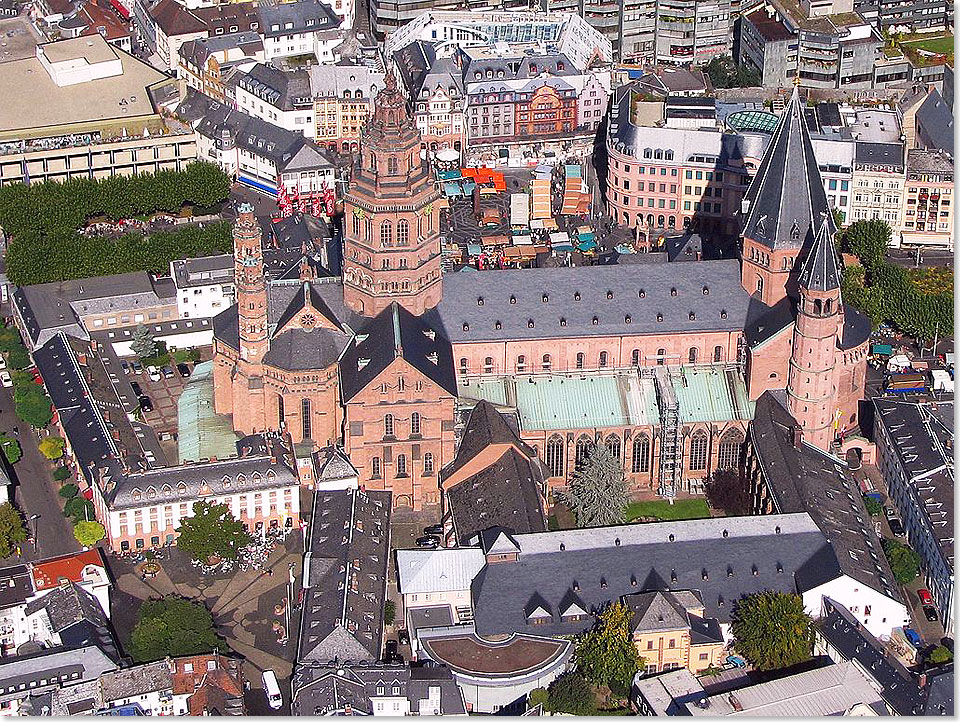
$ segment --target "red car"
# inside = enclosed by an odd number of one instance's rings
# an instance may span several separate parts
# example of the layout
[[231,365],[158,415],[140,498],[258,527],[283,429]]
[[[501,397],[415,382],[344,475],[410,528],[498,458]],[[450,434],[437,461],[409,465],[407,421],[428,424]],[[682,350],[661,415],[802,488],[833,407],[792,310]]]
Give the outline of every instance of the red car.
[[929,591],[925,589],[920,589],[917,591],[917,595],[922,605],[927,606],[932,606],[934,602],[931,595]]

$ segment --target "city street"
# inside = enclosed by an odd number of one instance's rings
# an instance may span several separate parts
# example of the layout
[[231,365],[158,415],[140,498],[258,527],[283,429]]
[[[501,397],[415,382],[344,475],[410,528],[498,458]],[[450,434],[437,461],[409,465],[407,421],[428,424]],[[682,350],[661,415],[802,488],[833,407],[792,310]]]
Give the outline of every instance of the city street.
[[[23,546],[19,561],[29,561],[79,551],[79,546],[74,537],[72,526],[62,513],[57,492],[58,486],[51,477],[53,465],[37,449],[38,437],[30,427],[15,416],[12,396],[9,389],[3,388],[0,392],[0,432],[20,440],[23,456],[13,468],[12,477],[15,483],[14,502],[28,520],[28,527],[31,533],[36,533],[37,549],[29,542]],[[20,432],[17,438],[12,431],[15,426]],[[34,514],[39,515],[37,519],[29,520]],[[16,557],[6,560],[12,563]]]

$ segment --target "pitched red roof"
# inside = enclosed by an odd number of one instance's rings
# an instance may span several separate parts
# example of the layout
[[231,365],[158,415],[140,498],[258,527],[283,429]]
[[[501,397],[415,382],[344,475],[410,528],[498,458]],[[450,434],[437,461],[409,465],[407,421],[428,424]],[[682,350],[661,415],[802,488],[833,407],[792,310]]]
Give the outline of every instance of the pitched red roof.
[[40,590],[52,589],[64,583],[71,582],[80,583],[97,579],[96,574],[104,582],[108,581],[104,560],[99,549],[94,548],[87,551],[48,559],[34,564],[31,569],[35,589]]

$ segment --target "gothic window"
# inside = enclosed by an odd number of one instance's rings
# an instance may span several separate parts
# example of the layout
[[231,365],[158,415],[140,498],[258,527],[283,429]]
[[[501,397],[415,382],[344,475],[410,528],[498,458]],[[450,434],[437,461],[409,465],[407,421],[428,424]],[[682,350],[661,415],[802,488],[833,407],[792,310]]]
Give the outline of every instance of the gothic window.
[[468,371],[468,362],[467,358],[460,358],[460,370],[461,374],[466,374]]
[[548,440],[545,451],[545,461],[551,477],[562,477],[564,472],[565,448],[563,438],[555,435]]
[[391,246],[393,242],[393,227],[390,221],[381,221],[380,230],[380,240],[381,246]]
[[690,471],[702,471],[706,469],[708,440],[707,435],[703,430],[699,430],[691,436],[690,448],[689,467]]
[[584,360],[585,358],[583,353],[577,353],[576,360],[575,364],[577,369],[584,369]]
[[633,473],[649,472],[650,440],[646,434],[641,434],[634,438],[632,448],[632,460],[631,469]]
[[423,474],[427,476],[432,475],[434,471],[434,463],[433,454],[428,452],[429,453],[425,453],[423,463]]
[[729,429],[721,438],[718,448],[718,458],[717,469],[736,469],[739,464],[741,446],[744,440],[742,434],[736,429]]
[[606,448],[615,459],[620,460],[621,456],[621,442],[619,436],[615,435],[611,435],[606,438],[605,444]]
[[577,441],[575,447],[575,463],[578,468],[582,466],[588,459],[593,446],[593,443],[588,436],[581,436]]
[[545,371],[550,371],[552,364],[551,356],[548,354],[544,354],[542,358],[542,369]]
[[516,362],[516,368],[517,372],[524,372],[526,367],[525,355],[518,355]]
[[666,349],[660,347],[657,351],[657,365],[664,365],[665,361]]
[[394,428],[394,418],[392,414],[386,414],[384,417],[384,437],[393,437],[395,429]]
[[364,240],[368,243],[372,242],[372,237],[373,233],[372,228],[372,221],[369,217],[364,220]]
[[378,456],[371,459],[371,474],[373,478],[379,478],[381,475],[381,460]]
[[387,175],[398,175],[398,162],[396,157],[392,156],[388,158],[388,168]]
[[309,398],[304,398],[301,402],[301,412],[302,438],[307,439],[311,438],[312,427],[311,422],[311,403]]
[[718,345],[719,346],[715,346],[714,351],[713,358],[714,362],[718,362],[722,361],[722,355],[723,351],[722,346]]
[[601,351],[599,355],[599,367],[604,369],[607,365],[608,361],[608,351]]
[[695,347],[691,347],[688,352],[688,359],[689,363],[696,363],[698,356],[698,349]]
[[277,407],[278,421],[278,425],[282,425],[284,421],[284,403],[282,395],[277,395]]
[[409,239],[409,224],[407,220],[402,219],[397,222],[397,246],[404,246],[408,245]]
[[639,366],[639,353],[640,355],[639,349],[633,349],[631,356],[631,364],[634,368]]
[[415,412],[411,415],[411,435],[421,435],[421,417],[419,413]]
[[361,219],[359,215],[353,213],[352,227],[354,236],[358,238],[360,237],[361,229]]
[[492,357],[486,357],[484,360],[484,364],[483,373],[493,373],[493,361]]
[[404,477],[407,475],[406,460],[406,456],[403,454],[398,454],[396,461],[396,477]]

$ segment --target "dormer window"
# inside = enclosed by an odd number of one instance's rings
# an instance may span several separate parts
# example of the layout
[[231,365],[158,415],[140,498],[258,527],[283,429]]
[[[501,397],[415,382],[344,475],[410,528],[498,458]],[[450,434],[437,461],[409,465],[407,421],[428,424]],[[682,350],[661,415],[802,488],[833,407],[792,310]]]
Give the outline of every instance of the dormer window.
[[497,330],[501,330],[502,326],[501,322],[498,320],[496,321],[495,322],[495,329]]
[[612,290],[608,290],[606,294],[606,297],[608,300],[612,300],[614,296],[613,292]]
[[549,301],[549,297],[547,293],[544,293],[542,296],[542,301],[543,303],[547,303]]
[[597,316],[593,316],[592,320],[592,324],[596,326],[597,325],[599,324],[599,320]]
[[468,332],[470,327],[468,322],[467,324],[466,322],[462,324],[462,329],[464,332]]
[[725,309],[721,309],[720,314],[721,319],[726,319],[727,317],[727,312]]
[[662,313],[657,313],[656,319],[658,323],[662,322],[663,321],[663,317]]
[[563,317],[561,317],[559,321],[559,325],[562,327],[565,327],[567,322],[565,321],[567,320]]
[[690,311],[689,314],[689,320],[692,321],[696,320],[696,315],[694,311]]
[[703,295],[709,295],[709,287],[707,286],[703,286],[702,291]]
[[510,304],[515,305],[517,302],[517,300],[515,296],[513,295],[511,295],[509,300]]
[[639,298],[643,299],[646,295],[645,290],[641,288],[639,291]]
[[528,324],[528,328],[534,328],[535,324],[533,319],[531,318],[532,319],[528,319],[527,326]]
[[709,579],[709,575],[708,572],[704,567],[701,571],[701,577],[703,581],[707,581]]
[[677,288],[673,287],[670,292],[672,297],[676,297],[678,294]]
[[632,316],[629,314],[627,314],[624,319],[624,321],[626,324],[630,324],[632,321]]
[[477,302],[478,306],[483,306],[484,302],[484,300],[482,296],[480,297],[478,297]]
[[576,291],[574,294],[574,300],[576,301],[580,301],[581,299],[581,295],[579,291]]

